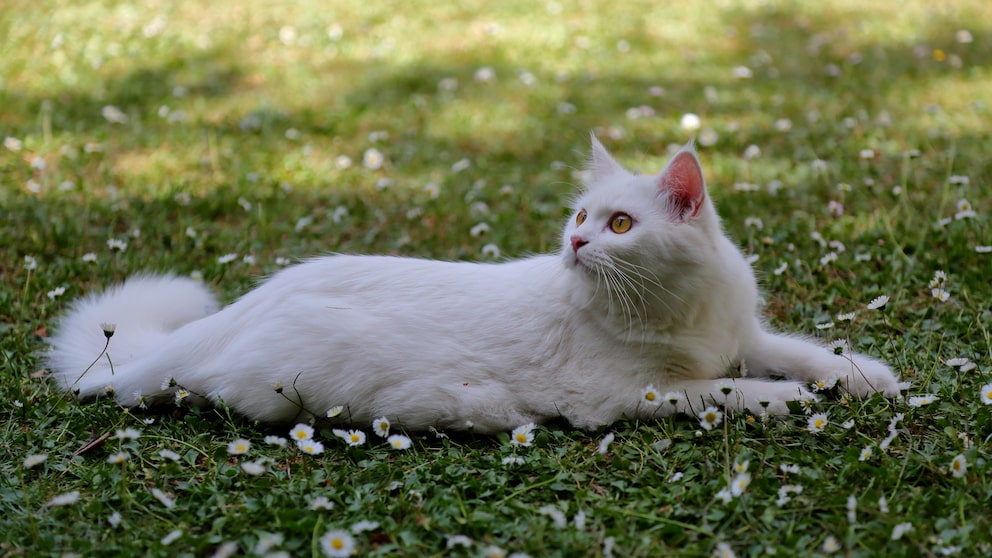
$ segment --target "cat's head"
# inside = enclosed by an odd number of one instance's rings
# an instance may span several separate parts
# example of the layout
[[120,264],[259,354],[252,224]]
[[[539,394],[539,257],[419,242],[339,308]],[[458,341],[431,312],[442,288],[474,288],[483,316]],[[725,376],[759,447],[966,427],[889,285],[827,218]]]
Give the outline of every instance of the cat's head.
[[654,175],[636,175],[623,168],[593,136],[590,170],[591,178],[573,206],[571,217],[564,229],[561,255],[567,267],[585,277],[595,285],[631,290],[677,291],[679,280],[691,278],[692,272],[714,256],[722,234],[715,210],[707,195],[704,177],[692,143],[677,152],[660,172]]

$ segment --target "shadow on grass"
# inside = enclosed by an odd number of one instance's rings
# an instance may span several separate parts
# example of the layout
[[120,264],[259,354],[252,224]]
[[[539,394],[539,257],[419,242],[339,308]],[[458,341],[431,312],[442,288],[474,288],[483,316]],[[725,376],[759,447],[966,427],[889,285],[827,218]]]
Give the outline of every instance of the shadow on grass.
[[[384,208],[362,237],[326,239],[327,249],[376,237],[373,230],[402,220],[409,206],[372,191],[375,181],[384,177],[419,186],[434,179],[453,191],[452,200],[462,200],[476,180],[512,184],[528,192],[519,202],[560,204],[573,189],[574,180],[564,173],[547,171],[556,161],[577,167],[583,160],[588,130],[623,125],[626,137],[605,140],[619,156],[643,153],[648,165],[660,165],[666,145],[688,139],[677,123],[683,113],[694,112],[719,125],[720,140],[708,150],[707,171],[725,186],[741,178],[737,167],[744,145],[762,146],[762,164],[776,174],[824,155],[857,157],[856,150],[871,142],[894,142],[899,149],[924,148],[933,152],[953,151],[956,165],[987,171],[986,154],[970,147],[988,143],[988,131],[932,131],[905,101],[935,82],[978,76],[992,66],[992,32],[987,22],[971,28],[973,43],[955,43],[958,22],[937,16],[909,42],[854,42],[844,32],[859,23],[856,11],[832,19],[811,19],[785,7],[726,10],[723,19],[735,31],[729,45],[713,50],[706,59],[687,57],[681,66],[619,71],[610,63],[616,52],[589,52],[589,71],[562,79],[549,70],[531,75],[537,84],[528,87],[508,52],[452,52],[451,56],[393,66],[381,61],[371,69],[347,59],[322,70],[336,74],[325,91],[284,105],[265,101],[267,93],[252,76],[251,61],[241,58],[233,44],[194,54],[179,52],[157,64],[133,69],[92,89],[57,91],[43,98],[0,89],[4,127],[25,130],[36,126],[42,113],[50,112],[52,132],[72,142],[105,142],[104,152],[82,153],[70,166],[70,179],[122,188],[138,223],[150,214],[181,221],[172,196],[189,183],[217,197],[193,208],[220,226],[238,227],[244,220],[233,202],[240,192],[256,188],[260,196],[277,196],[279,182],[291,182],[307,192],[290,198],[298,207],[350,205],[359,217],[372,217],[374,204]],[[19,242],[11,261],[21,261],[25,249],[58,252],[86,238],[91,245],[128,232],[132,219],[123,212],[108,213],[90,208],[84,191],[75,211],[8,186],[0,213]],[[373,130],[390,130],[390,139],[380,145],[391,165],[383,172],[340,171],[328,165],[315,171],[289,162],[301,149],[284,136],[290,127],[313,142],[320,155],[332,160],[338,146],[371,145],[364,137]],[[433,225],[457,232],[433,235],[425,245],[443,254],[460,256],[467,218],[452,218],[439,210]],[[5,154],[0,173],[9,184],[23,184],[38,173],[25,158]],[[516,226],[552,238],[559,220],[524,214]],[[157,116],[159,107],[183,102],[202,111],[184,123]],[[872,166],[878,181],[896,182],[902,162],[894,158]],[[126,126],[111,125],[100,113],[105,105],[116,105],[132,118]],[[638,49],[660,49],[643,28],[633,36],[616,34]],[[119,160],[146,153],[171,155],[172,166],[141,160],[130,167]],[[164,181],[150,196],[129,193],[136,182]],[[472,159],[472,170],[456,177],[450,167],[463,156]],[[877,119],[886,111],[900,131],[892,139]],[[654,116],[630,120],[628,110],[645,104],[653,108]],[[487,84],[475,81],[475,71],[490,66],[496,78]],[[751,68],[751,79],[736,79],[728,69],[742,64]],[[243,177],[251,170],[263,173],[262,187],[245,183]],[[944,172],[945,156],[928,158],[933,173]],[[802,123],[785,132],[775,128],[778,118]],[[177,250],[177,241],[161,242],[161,252]],[[724,67],[716,80],[702,68]],[[664,96],[651,97],[652,87],[664,88]],[[210,149],[218,149],[206,165],[202,160]],[[176,86],[185,88],[185,97],[176,98]],[[814,110],[819,116],[815,122],[806,122]],[[457,89],[443,86],[454,77]]]

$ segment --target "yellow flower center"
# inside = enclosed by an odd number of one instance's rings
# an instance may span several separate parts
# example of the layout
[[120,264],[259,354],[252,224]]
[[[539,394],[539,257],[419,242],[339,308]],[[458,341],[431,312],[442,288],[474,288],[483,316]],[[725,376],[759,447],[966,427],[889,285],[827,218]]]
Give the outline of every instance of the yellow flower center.
[[331,542],[331,546],[336,550],[340,550],[344,547],[344,543],[342,539],[338,538],[334,538]]
[[652,391],[650,391],[645,393],[645,399],[649,401],[654,401],[656,398],[656,394]]
[[355,434],[351,435],[351,441],[354,442],[358,442],[360,438],[359,437],[358,435],[353,435]]
[[823,427],[825,423],[826,422],[822,419],[817,419],[814,423],[815,428],[819,429]]
[[516,436],[517,441],[522,443],[527,441],[528,436],[524,433],[518,433]]
[[716,418],[714,413],[710,412],[705,415],[705,421],[708,422],[715,422]]

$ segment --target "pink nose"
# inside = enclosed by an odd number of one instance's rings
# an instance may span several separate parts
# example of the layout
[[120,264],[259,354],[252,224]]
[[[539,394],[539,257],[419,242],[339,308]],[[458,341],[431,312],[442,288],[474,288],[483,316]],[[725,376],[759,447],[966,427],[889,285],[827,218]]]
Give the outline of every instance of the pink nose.
[[577,252],[580,248],[589,242],[576,235],[572,235],[570,239],[573,250],[573,252]]

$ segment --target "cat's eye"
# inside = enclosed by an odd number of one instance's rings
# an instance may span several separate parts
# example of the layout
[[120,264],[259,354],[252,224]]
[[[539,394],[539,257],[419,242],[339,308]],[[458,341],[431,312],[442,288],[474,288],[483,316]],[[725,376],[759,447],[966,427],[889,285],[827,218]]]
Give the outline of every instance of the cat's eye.
[[621,234],[628,232],[631,228],[633,224],[633,219],[627,213],[616,213],[611,217],[610,224],[610,228],[614,233]]
[[582,209],[576,216],[575,221],[577,226],[578,226],[582,225],[585,221],[587,217],[587,213],[585,209]]

